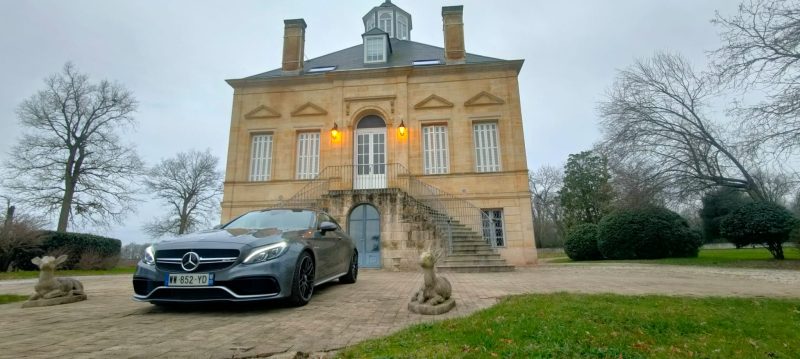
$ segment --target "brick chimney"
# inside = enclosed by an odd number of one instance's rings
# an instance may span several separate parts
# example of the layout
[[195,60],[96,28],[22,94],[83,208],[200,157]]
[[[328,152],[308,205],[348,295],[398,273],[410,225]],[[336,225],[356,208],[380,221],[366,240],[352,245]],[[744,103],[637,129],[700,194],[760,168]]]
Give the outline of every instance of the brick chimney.
[[444,47],[446,64],[461,64],[465,63],[465,54],[463,22],[463,6],[448,6],[442,7],[443,26],[444,38]]
[[284,20],[285,28],[284,35],[282,68],[283,72],[289,74],[298,74],[303,71],[304,53],[304,45],[306,24],[303,19],[290,19]]

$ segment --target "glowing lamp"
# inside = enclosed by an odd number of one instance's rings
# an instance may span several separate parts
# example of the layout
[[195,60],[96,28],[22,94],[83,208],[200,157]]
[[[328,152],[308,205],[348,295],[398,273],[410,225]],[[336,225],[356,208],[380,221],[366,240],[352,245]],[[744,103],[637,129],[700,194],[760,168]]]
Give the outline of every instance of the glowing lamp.
[[403,121],[401,119],[401,122],[398,128],[398,132],[401,137],[406,135],[406,130],[407,130],[405,126]]
[[331,136],[333,139],[337,139],[339,135],[339,132],[338,125],[335,121],[333,128],[331,130]]

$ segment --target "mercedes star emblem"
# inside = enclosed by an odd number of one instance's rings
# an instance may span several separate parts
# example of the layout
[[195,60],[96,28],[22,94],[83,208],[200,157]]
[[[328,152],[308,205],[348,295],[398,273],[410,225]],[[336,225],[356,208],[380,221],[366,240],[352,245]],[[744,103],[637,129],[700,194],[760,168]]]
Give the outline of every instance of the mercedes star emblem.
[[200,258],[198,254],[194,252],[188,252],[181,258],[181,266],[185,271],[189,272],[195,270],[199,265]]

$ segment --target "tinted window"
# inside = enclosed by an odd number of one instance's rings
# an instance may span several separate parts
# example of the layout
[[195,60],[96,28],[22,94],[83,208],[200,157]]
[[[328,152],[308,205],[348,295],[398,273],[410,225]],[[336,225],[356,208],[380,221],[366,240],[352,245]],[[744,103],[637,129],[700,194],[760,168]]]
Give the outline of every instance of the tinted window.
[[247,229],[253,229],[276,228],[285,231],[311,229],[315,220],[314,212],[308,211],[278,210],[262,211],[250,212],[238,218],[225,226],[224,229],[234,229],[238,228]]

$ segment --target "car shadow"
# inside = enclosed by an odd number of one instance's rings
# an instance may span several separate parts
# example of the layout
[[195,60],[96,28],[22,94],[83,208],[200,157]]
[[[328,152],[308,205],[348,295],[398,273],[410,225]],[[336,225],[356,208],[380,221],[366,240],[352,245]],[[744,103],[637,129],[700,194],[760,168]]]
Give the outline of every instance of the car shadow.
[[171,314],[196,314],[200,313],[219,314],[223,313],[227,314],[244,313],[262,313],[275,312],[285,310],[302,310],[302,308],[314,307],[315,303],[320,303],[325,301],[326,293],[330,293],[333,288],[341,285],[335,281],[326,283],[315,287],[313,296],[308,304],[302,307],[298,307],[294,305],[286,299],[275,299],[256,301],[234,302],[224,301],[189,303],[161,303],[141,310],[135,314],[148,315]]

